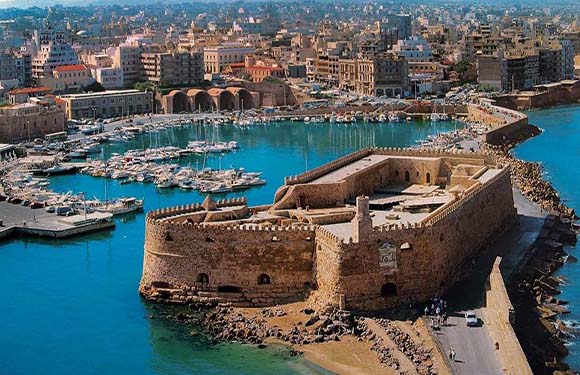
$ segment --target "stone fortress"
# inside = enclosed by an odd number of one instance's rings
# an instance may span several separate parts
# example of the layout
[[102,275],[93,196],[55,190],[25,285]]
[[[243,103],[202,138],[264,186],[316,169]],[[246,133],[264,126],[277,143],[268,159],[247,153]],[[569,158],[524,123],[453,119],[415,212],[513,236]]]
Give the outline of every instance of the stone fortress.
[[516,219],[509,167],[497,164],[490,154],[413,149],[368,148],[353,153],[300,175],[286,178],[285,183],[277,191],[272,205],[248,207],[244,198],[214,201],[209,196],[204,203],[152,211],[147,214],[144,262],[140,291],[148,299],[181,303],[192,302],[230,302],[239,306],[266,306],[307,299],[315,307],[335,306],[339,308],[362,311],[382,310],[402,303],[419,302],[441,293],[452,284],[461,266],[483,249],[490,237],[512,223]]

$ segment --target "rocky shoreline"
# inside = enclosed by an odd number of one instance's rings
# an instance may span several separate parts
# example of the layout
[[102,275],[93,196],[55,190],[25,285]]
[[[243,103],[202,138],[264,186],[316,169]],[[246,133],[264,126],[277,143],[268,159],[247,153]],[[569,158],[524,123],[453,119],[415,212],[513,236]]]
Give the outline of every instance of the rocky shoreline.
[[538,128],[505,145],[495,147],[487,145],[487,150],[494,154],[499,163],[511,165],[513,184],[529,199],[539,205],[549,213],[537,238],[524,257],[508,283],[508,292],[516,312],[514,328],[522,347],[535,374],[555,374],[574,373],[561,359],[567,355],[566,340],[575,328],[566,326],[561,319],[561,315],[569,312],[566,301],[556,298],[560,292],[559,287],[565,284],[565,280],[551,276],[566,262],[575,262],[576,258],[566,252],[563,246],[576,244],[577,239],[576,212],[562,202],[557,191],[550,182],[545,180],[543,167],[538,163],[528,162],[515,158],[511,151],[517,144],[540,133]]
[[[424,375],[434,375],[447,372],[436,368],[434,356],[438,355],[434,347],[426,347],[422,341],[416,339],[422,335],[416,331],[414,337],[398,326],[395,322],[388,319],[365,317],[331,307],[320,313],[308,307],[300,309],[297,322],[295,315],[288,326],[284,327],[268,322],[269,318],[286,318],[288,305],[257,309],[250,314],[245,310],[221,303],[216,305],[212,302],[205,304],[190,304],[177,310],[164,310],[158,315],[150,315],[149,319],[162,318],[193,327],[200,327],[210,338],[208,343],[233,342],[254,345],[259,349],[264,349],[270,344],[282,344],[288,346],[290,356],[301,356],[307,346],[311,347],[328,342],[339,342],[350,338],[358,342],[368,343],[370,350],[375,353],[379,362],[397,372]],[[191,335],[197,334],[194,328]],[[345,342],[345,348],[351,346]]]

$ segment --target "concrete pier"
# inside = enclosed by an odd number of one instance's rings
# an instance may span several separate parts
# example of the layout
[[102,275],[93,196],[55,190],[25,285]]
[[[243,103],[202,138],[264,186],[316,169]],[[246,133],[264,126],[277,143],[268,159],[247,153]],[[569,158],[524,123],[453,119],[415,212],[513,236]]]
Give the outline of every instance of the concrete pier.
[[7,202],[0,202],[0,219],[3,223],[0,227],[0,240],[7,239],[17,234],[35,237],[63,238],[98,230],[112,228],[116,225],[112,218],[112,214],[98,212],[85,215],[79,214],[67,217],[59,216],[54,213],[49,213],[42,209],[33,209],[16,204],[12,204]]

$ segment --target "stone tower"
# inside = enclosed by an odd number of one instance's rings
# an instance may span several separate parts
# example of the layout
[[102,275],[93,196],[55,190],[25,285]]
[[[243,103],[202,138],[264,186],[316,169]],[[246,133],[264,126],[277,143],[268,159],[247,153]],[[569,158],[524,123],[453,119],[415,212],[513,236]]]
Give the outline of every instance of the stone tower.
[[368,240],[372,231],[372,220],[370,216],[369,209],[369,198],[365,196],[360,196],[356,198],[356,212],[355,217],[351,220],[353,237],[353,242],[357,243],[359,242]]
[[214,200],[212,199],[210,195],[208,195],[205,199],[202,205],[203,208],[207,211],[213,211],[217,209],[216,204]]

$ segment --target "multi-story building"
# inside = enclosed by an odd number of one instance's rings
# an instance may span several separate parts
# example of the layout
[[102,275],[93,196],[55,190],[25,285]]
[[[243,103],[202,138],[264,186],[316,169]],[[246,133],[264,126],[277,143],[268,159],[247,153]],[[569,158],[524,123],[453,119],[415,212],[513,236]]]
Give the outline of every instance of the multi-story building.
[[317,81],[326,83],[332,86],[338,86],[339,82],[339,56],[336,54],[323,53],[319,53],[317,58],[315,62],[315,80]]
[[144,92],[136,90],[117,90],[91,93],[64,95],[59,97],[66,103],[66,114],[69,119],[94,118],[107,118],[121,116],[126,116],[136,114],[142,114],[151,112],[153,95],[151,92]]
[[106,89],[119,89],[125,86],[123,70],[121,68],[109,67],[97,67],[91,69],[92,75],[96,81],[102,85]]
[[232,63],[241,63],[245,61],[246,55],[255,53],[255,48],[244,46],[237,44],[226,44],[213,47],[204,47],[203,58],[206,73],[217,74],[221,73],[225,68],[227,66]]
[[414,75],[431,76],[436,75],[442,76],[442,69],[439,69],[439,65],[435,62],[432,50],[426,40],[421,37],[412,37],[407,39],[398,41],[392,48],[392,53],[403,58],[407,61],[409,68],[409,74],[413,76]]
[[575,44],[571,41],[563,38],[560,42],[562,49],[562,59],[561,57],[562,65],[562,79],[573,79],[575,75],[574,63],[574,59],[576,51],[580,52],[580,48],[576,50]]
[[476,67],[477,67],[478,83],[481,85],[498,91],[503,90],[508,91],[509,89],[507,74],[507,62],[501,53],[497,55],[481,55],[477,56]]
[[382,53],[371,59],[366,58],[350,60],[349,59],[341,60],[340,65],[341,70],[339,74],[340,80],[339,87],[344,90],[353,91],[359,94],[364,95],[395,97],[397,96],[401,97],[407,94],[409,86],[409,74],[408,65],[404,58],[388,53]]
[[356,84],[358,77],[358,70],[357,72],[358,65],[356,59],[339,59],[339,89],[350,92],[356,92]]
[[145,49],[141,46],[127,45],[120,45],[113,50],[113,67],[122,69],[123,73],[124,81],[127,84],[131,84],[137,82],[141,79],[142,75],[141,52]]
[[51,77],[44,77],[39,79],[41,85],[48,87],[55,93],[73,92],[77,92],[95,82],[95,80],[92,76],[91,71],[86,65],[80,64],[74,65],[65,65],[54,68]]
[[539,63],[539,83],[542,84],[560,81],[563,77],[562,70],[563,66],[562,59],[562,49],[555,46],[548,46],[539,49],[538,59]]
[[185,52],[150,52],[141,54],[141,61],[143,66],[145,79],[159,86],[170,86],[199,85],[203,82],[204,76],[204,69],[203,54],[199,52]]
[[37,42],[38,48],[37,56],[32,61],[32,74],[33,78],[51,77],[54,68],[65,65],[73,65],[78,64],[78,56],[75,50],[65,40],[63,31],[49,27],[35,32],[35,37]]
[[27,55],[17,55],[10,53],[0,53],[0,81],[11,80],[17,79],[20,86],[25,86],[31,84],[31,57]]
[[143,67],[140,54],[151,51],[151,40],[140,35],[134,35],[127,38],[125,42],[116,47],[112,50],[110,55],[113,61],[113,67],[122,69],[123,73],[124,82],[126,85],[130,85],[143,79]]
[[61,132],[66,130],[66,120],[64,111],[56,104],[56,98],[52,97],[44,97],[39,101],[34,101],[7,106],[0,107],[0,143],[14,143],[26,140],[30,141],[36,138],[44,137],[44,135],[52,133]]

